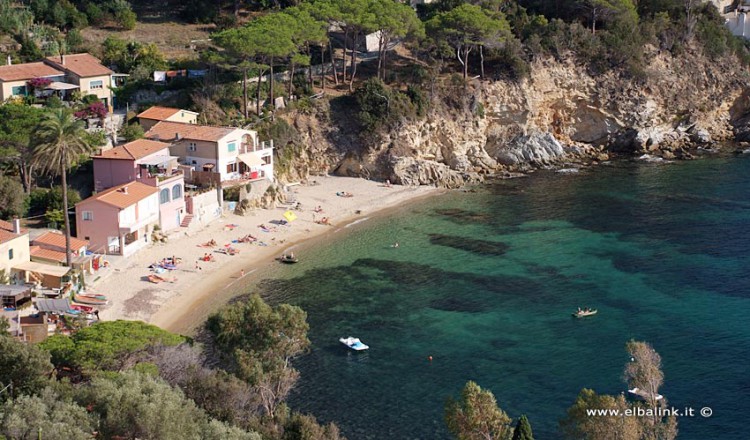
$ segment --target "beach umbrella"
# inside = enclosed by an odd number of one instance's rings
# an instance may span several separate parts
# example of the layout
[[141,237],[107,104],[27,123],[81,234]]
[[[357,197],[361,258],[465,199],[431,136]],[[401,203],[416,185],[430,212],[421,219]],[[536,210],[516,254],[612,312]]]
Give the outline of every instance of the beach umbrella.
[[297,217],[293,212],[288,210],[283,215],[283,216],[287,221],[291,222],[297,219]]

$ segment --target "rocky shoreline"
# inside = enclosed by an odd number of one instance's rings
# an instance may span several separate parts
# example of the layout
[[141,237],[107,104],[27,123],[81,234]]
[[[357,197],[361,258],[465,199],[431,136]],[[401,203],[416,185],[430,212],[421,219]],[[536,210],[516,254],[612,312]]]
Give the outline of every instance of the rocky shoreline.
[[474,81],[467,89],[444,91],[443,96],[433,97],[427,116],[414,120],[406,120],[364,139],[353,120],[351,109],[336,110],[330,102],[321,102],[317,113],[290,113],[286,119],[296,133],[296,153],[289,163],[284,178],[290,181],[305,180],[312,175],[324,173],[384,180],[403,185],[431,185],[452,188],[482,181],[487,178],[522,173],[535,169],[595,164],[617,157],[672,160],[691,160],[699,149],[723,149],[727,142],[750,141],[750,92],[745,88],[750,82],[750,74],[729,59],[716,61],[696,53],[688,53],[678,58],[654,50],[646,79],[624,79],[614,71],[597,77],[574,63],[547,59],[534,62],[530,77],[521,81]]

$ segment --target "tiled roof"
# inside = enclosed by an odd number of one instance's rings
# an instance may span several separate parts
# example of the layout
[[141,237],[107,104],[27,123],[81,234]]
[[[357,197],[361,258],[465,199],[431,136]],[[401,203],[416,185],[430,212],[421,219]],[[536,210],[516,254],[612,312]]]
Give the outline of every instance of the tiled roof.
[[180,109],[167,107],[154,106],[144,111],[137,115],[138,119],[139,118],[151,119],[161,121],[165,120],[172,116],[181,111]]
[[[57,232],[48,232],[30,241],[33,245],[57,247],[64,249],[65,247],[65,235]],[[88,241],[79,239],[71,236],[70,241],[72,250],[77,250],[83,247],[87,247],[90,243]]]
[[67,261],[65,252],[56,251],[42,248],[38,246],[30,246],[30,255],[41,259],[50,260],[60,262],[65,262]]
[[77,206],[95,200],[123,209],[128,207],[149,196],[157,192],[158,188],[144,184],[140,182],[135,181],[113,187],[94,195],[83,201],[78,203]]
[[87,53],[80,54],[64,55],[64,64],[61,60],[60,56],[51,56],[46,58],[46,62],[59,69],[67,70],[80,77],[85,77],[109,75],[113,73],[110,69],[101,64],[100,60],[93,56]]
[[156,124],[145,134],[147,138],[166,140],[173,140],[178,133],[180,138],[203,141],[216,142],[238,129],[230,127],[220,127],[206,126],[167,121],[163,121]]
[[0,229],[0,243],[4,243],[12,240],[16,238],[21,237],[21,235],[18,235],[11,232],[8,232],[4,230]]
[[21,64],[0,66],[0,80],[5,81],[11,81],[28,80],[39,77],[43,77],[63,75],[65,73],[42,62],[34,62]]
[[[6,230],[4,231],[13,233],[13,226],[11,222],[3,221],[5,220],[0,220],[0,230]],[[26,234],[24,233],[28,232],[26,228],[21,228],[20,232],[22,233],[20,234]]]
[[114,159],[136,160],[147,156],[169,147],[169,144],[161,142],[144,139],[139,139],[103,152],[101,155],[95,156],[95,158]]

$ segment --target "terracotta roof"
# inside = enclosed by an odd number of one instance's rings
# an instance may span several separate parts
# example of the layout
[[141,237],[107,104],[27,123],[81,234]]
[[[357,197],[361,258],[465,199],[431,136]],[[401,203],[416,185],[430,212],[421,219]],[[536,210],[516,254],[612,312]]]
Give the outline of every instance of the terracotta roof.
[[175,139],[176,133],[182,138],[201,141],[216,142],[238,129],[231,127],[215,127],[166,121],[162,121],[154,125],[144,136],[154,139],[170,140]]
[[66,262],[66,256],[65,252],[56,251],[42,248],[38,246],[30,246],[30,255],[33,257],[60,262]]
[[[48,232],[30,241],[33,245],[42,246],[50,246],[65,249],[65,235],[57,232]],[[70,241],[72,250],[77,250],[83,247],[87,247],[90,243],[88,241],[79,239],[71,236]]]
[[35,62],[22,64],[0,66],[0,80],[5,81],[10,81],[29,80],[34,78],[41,77],[64,75],[64,72],[56,69],[42,62]]
[[[77,206],[90,201],[96,200],[116,207],[122,209],[126,208],[149,196],[158,192],[158,188],[144,184],[140,182],[133,181],[128,183],[113,187],[94,195],[77,204]],[[128,192],[123,192],[126,187]]]
[[169,147],[169,144],[161,142],[145,139],[139,139],[125,144],[106,151],[94,158],[136,160],[145,157]]
[[44,60],[56,68],[69,71],[80,77],[85,77],[109,75],[115,73],[100,63],[102,62],[95,57],[87,53],[78,54],[64,55],[64,65],[59,56],[50,56]]
[[166,107],[154,106],[144,111],[137,115],[138,118],[152,119],[162,121],[167,119],[172,116],[181,111],[181,109]]
[[[3,221],[5,220],[0,220],[0,230],[4,230],[7,232],[13,233],[13,226],[11,222]],[[20,232],[22,233],[20,234],[24,234],[28,232],[28,230],[24,228],[21,228]]]
[[4,230],[0,229],[0,243],[4,243],[12,240],[16,238],[21,237],[21,235],[18,235],[11,232],[8,232]]

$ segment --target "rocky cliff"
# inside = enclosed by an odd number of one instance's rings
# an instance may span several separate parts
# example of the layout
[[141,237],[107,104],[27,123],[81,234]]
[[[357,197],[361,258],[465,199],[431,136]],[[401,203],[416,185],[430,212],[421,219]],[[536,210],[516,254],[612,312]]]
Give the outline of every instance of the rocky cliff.
[[716,61],[694,53],[676,57],[653,50],[649,55],[650,63],[639,79],[625,78],[615,71],[595,77],[583,67],[573,63],[544,59],[533,63],[530,77],[521,81],[475,81],[463,92],[465,105],[452,108],[434,99],[426,117],[401,123],[369,140],[362,140],[351,114],[326,107],[314,114],[293,112],[286,116],[298,134],[296,153],[289,156],[283,174],[289,180],[305,180],[310,174],[333,173],[385,179],[404,184],[433,184],[450,187],[481,180],[484,176],[522,171],[532,168],[604,161],[614,154],[649,154],[666,158],[691,158],[691,149],[701,144],[714,144],[729,140],[750,140],[750,94],[747,90],[750,75],[730,57]]

